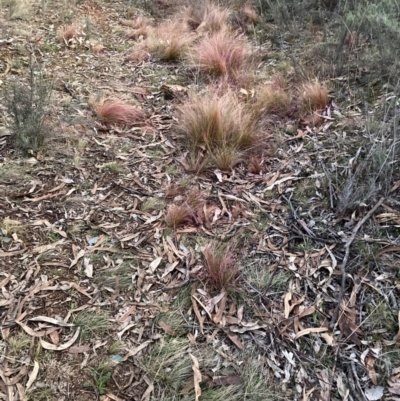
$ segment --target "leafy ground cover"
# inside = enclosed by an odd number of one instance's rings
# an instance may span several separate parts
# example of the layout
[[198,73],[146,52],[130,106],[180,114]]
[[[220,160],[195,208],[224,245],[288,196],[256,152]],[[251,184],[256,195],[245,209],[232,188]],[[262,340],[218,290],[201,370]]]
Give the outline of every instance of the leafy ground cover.
[[399,157],[398,48],[389,49],[399,36],[398,10],[390,0],[379,2],[325,2],[241,1],[201,2],[172,0],[111,2],[105,0],[55,1],[4,0],[0,9],[0,113],[0,400],[264,400],[398,400],[400,396],[399,302]]

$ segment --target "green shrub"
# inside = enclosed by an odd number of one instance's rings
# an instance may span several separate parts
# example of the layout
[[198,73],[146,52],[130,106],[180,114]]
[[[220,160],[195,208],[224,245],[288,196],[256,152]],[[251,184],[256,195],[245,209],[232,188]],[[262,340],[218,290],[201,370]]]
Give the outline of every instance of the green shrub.
[[41,73],[35,70],[32,64],[30,64],[30,74],[26,85],[18,79],[13,80],[5,87],[4,92],[5,105],[11,121],[10,126],[14,146],[28,154],[36,152],[43,146],[44,142],[50,131],[50,127],[46,123],[47,111],[50,101],[52,84],[46,81]]
[[396,0],[385,0],[377,2],[364,0],[358,3],[354,7],[350,4],[344,14],[344,24],[338,50],[343,54],[343,44],[350,33],[354,33],[358,35],[364,43],[360,43],[361,47],[359,61],[363,63],[363,67],[375,72],[380,78],[384,76],[391,77],[398,66],[400,51],[398,44],[400,40],[400,10]]
[[278,42],[288,34],[299,36],[306,27],[313,29],[313,25],[322,31],[322,41],[315,44],[314,48],[309,57],[309,63],[314,65],[316,75],[322,77],[335,76],[350,72],[354,76],[366,83],[372,80],[396,81],[399,67],[400,49],[398,45],[400,38],[400,8],[396,0],[384,0],[380,1],[370,0],[320,0],[260,0],[260,9],[266,20],[275,24],[277,28],[271,32],[271,41]]

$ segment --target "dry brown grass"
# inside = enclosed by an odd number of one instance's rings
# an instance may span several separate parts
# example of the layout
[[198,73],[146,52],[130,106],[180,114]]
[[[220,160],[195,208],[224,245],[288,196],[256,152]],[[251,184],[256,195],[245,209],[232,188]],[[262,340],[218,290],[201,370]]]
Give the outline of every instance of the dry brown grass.
[[144,17],[140,16],[133,20],[122,20],[118,21],[123,25],[129,27],[133,29],[137,29],[150,26],[150,20]]
[[329,101],[329,97],[328,96],[329,92],[327,88],[321,84],[318,80],[313,81],[315,82],[310,82],[303,85],[301,94],[300,99],[301,102],[300,109],[306,112],[310,112],[324,109],[328,105]]
[[61,42],[68,44],[71,40],[76,38],[79,34],[77,25],[76,24],[73,24],[69,25],[60,27],[57,33],[57,39]]
[[149,33],[149,29],[147,26],[143,26],[136,29],[130,30],[130,31],[126,33],[125,37],[129,40],[135,40],[144,39],[148,37]]
[[95,55],[100,56],[104,55],[104,52],[106,48],[102,45],[101,44],[97,44],[92,46],[92,51]]
[[[172,20],[162,23],[155,29],[146,28],[146,39],[138,44],[130,55],[126,60],[133,61],[142,61],[147,58],[149,54],[158,59],[164,61],[177,61],[185,56],[189,48],[189,46],[194,37],[193,34],[188,31],[186,24],[181,21]],[[140,34],[145,32],[139,27],[135,32],[132,33],[132,37],[136,39],[140,37]]]
[[274,114],[281,116],[287,115],[290,109],[292,99],[290,94],[286,88],[284,81],[278,77],[272,82],[260,88],[257,98],[256,109],[265,110],[269,113]]
[[229,9],[220,7],[207,1],[198,5],[192,5],[186,8],[184,15],[186,22],[191,29],[201,33],[219,32],[220,31],[226,29],[231,13]]
[[92,106],[99,120],[105,123],[110,124],[114,124],[122,126],[136,125],[144,122],[146,115],[145,111],[139,107],[128,104],[118,99],[108,99],[97,103]]
[[143,42],[142,42],[137,46],[133,49],[133,50],[125,59],[125,61],[139,63],[148,60],[151,56]]
[[191,62],[193,67],[197,68],[202,72],[218,77],[231,78],[237,78],[240,72],[243,72],[243,68],[250,64],[251,49],[249,45],[242,36],[236,36],[232,33],[228,31],[222,31],[208,35],[201,39],[193,48],[191,55]]
[[138,40],[142,38],[144,39],[147,38],[151,30],[150,22],[147,18],[141,17],[139,17],[132,21],[121,21],[122,24],[131,28],[131,30],[126,33],[125,37],[128,39]]
[[255,156],[251,156],[249,160],[247,165],[248,167],[248,171],[253,174],[259,174],[261,171],[262,173],[262,161],[259,157]]
[[247,4],[242,8],[242,12],[245,18],[245,21],[251,23],[255,24],[259,22],[260,18],[253,6],[249,4]]
[[216,166],[222,169],[230,169],[243,160],[246,155],[255,145],[259,138],[252,113],[241,103],[233,92],[229,91],[222,96],[214,94],[196,95],[189,98],[188,102],[180,108],[180,117],[179,128],[186,141],[192,157],[197,155],[205,150],[205,158],[208,159],[208,164]]

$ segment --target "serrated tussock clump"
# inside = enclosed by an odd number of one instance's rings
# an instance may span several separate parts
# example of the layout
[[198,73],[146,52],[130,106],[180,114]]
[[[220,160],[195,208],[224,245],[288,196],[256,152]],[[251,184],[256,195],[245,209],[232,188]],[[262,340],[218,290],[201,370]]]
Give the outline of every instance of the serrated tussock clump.
[[215,94],[195,95],[191,96],[186,104],[180,108],[180,118],[179,129],[192,155],[197,155],[205,150],[204,157],[208,159],[209,163],[223,169],[228,169],[240,162],[255,145],[258,139],[257,129],[252,113],[241,103],[233,92],[228,92],[221,96]]
[[201,72],[215,77],[232,78],[238,78],[239,74],[244,68],[250,64],[251,52],[250,46],[243,36],[238,36],[227,30],[223,30],[215,33],[208,34],[192,47],[192,50],[190,55],[193,68],[197,68]]
[[193,212],[189,205],[186,203],[179,205],[175,204],[169,205],[167,211],[165,218],[165,222],[168,227],[175,229],[184,224],[191,221],[191,216]]
[[147,38],[136,45],[128,59],[130,61],[141,61],[146,59],[150,56],[161,61],[175,62],[182,59],[188,52],[190,44],[194,38],[193,33],[189,32],[187,25],[183,22],[179,20],[164,21],[156,28],[147,28],[145,33],[143,27],[136,29],[132,34],[136,40],[140,34]]
[[260,17],[255,9],[249,4],[245,4],[241,10],[246,20],[246,22],[249,22],[255,24],[259,22],[260,18]]
[[70,24],[72,25],[68,25],[60,27],[57,34],[57,39],[58,37],[59,42],[64,42],[62,43],[68,44],[72,39],[76,38],[79,34],[78,32],[78,28],[76,24]]
[[266,110],[269,113],[281,116],[285,116],[289,112],[291,104],[292,99],[290,94],[279,79],[278,79],[260,88],[257,98],[257,108]]
[[300,108],[306,112],[310,112],[324,109],[328,105],[329,101],[329,90],[317,80],[316,81],[307,83],[303,85],[300,99],[301,103],[301,107]]
[[98,119],[103,122],[109,124],[114,124],[122,126],[126,126],[138,124],[143,123],[146,117],[145,111],[139,107],[128,104],[118,99],[105,99],[107,100],[101,100],[99,103],[93,102],[92,106],[95,112]]
[[237,261],[231,249],[235,248],[237,244],[232,244],[229,246],[218,246],[214,244],[206,246],[204,250],[203,249],[204,262],[206,270],[206,279],[210,281],[215,288],[220,289],[227,289],[232,286],[238,274],[238,266]]
[[194,4],[186,8],[184,15],[187,24],[191,29],[201,33],[217,32],[226,29],[231,13],[229,9],[224,8],[206,1],[207,2]]

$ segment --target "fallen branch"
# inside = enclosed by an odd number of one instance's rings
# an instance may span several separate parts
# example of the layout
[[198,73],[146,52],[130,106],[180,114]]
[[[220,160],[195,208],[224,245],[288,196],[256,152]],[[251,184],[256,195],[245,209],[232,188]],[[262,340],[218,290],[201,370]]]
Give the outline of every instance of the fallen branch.
[[284,196],[283,197],[286,201],[290,207],[291,210],[294,218],[295,220],[303,229],[310,237],[315,238],[315,235],[312,230],[309,229],[307,225],[298,215],[291,202],[291,198],[292,197],[288,198]]
[[362,226],[373,214],[376,210],[383,202],[385,198],[383,196],[375,205],[357,224],[353,229],[351,237],[347,241],[345,245],[345,255],[343,261],[341,265],[341,286],[337,304],[334,311],[329,327],[332,328],[335,326],[340,305],[342,301],[345,289],[346,279],[346,266],[348,259],[350,255],[350,248],[355,239],[357,234],[359,230]]

